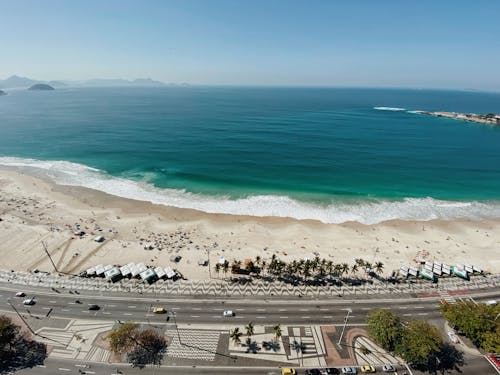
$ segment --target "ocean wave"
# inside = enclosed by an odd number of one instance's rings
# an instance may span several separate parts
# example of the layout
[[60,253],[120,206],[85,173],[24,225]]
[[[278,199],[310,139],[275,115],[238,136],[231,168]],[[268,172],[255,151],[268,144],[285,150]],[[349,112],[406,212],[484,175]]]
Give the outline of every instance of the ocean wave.
[[408,110],[407,113],[416,114],[421,114],[424,112],[421,110]]
[[391,111],[403,111],[407,110],[405,108],[391,107],[385,107],[381,106],[383,107],[374,107],[372,108],[376,110]]
[[255,195],[238,199],[230,199],[226,197],[201,195],[174,189],[160,189],[146,182],[140,182],[124,178],[114,177],[102,171],[81,164],[64,161],[49,161],[10,157],[0,157],[0,165],[18,168],[28,173],[49,178],[59,185],[79,186],[102,191],[112,195],[174,207],[194,209],[210,213],[216,213],[240,215],[285,217],[318,220],[325,223],[339,223],[354,221],[366,224],[373,224],[393,219],[424,221],[436,219],[449,220],[460,218],[467,218],[477,220],[500,217],[500,202],[458,202],[437,200],[432,198],[409,198],[399,201],[380,200],[375,202],[360,201],[356,203],[335,203],[323,205],[301,202],[284,195]]

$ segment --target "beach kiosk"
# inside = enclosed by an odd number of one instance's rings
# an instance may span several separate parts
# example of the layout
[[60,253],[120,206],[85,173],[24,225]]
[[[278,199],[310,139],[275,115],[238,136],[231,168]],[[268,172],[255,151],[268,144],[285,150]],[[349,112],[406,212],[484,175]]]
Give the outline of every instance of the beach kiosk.
[[127,265],[120,267],[120,271],[123,277],[127,277],[131,276],[131,272],[129,266]]
[[105,270],[103,265],[101,264],[100,264],[95,267],[96,272],[96,276],[101,277],[105,276],[104,275]]
[[166,275],[168,279],[173,279],[176,275],[175,271],[174,271],[169,267],[167,267],[163,270],[165,270]]

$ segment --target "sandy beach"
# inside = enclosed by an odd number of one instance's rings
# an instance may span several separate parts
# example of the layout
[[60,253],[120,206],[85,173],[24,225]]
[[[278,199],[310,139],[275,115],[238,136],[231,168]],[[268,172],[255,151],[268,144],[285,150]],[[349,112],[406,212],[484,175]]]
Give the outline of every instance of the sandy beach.
[[[45,253],[42,242],[46,245],[57,268],[62,272],[77,273],[98,264],[114,264],[121,265],[131,262],[143,262],[147,265],[177,268],[187,279],[209,279],[209,268],[198,265],[198,261],[206,259],[209,253],[212,269],[212,277],[218,277],[212,266],[222,257],[230,261],[259,257],[269,260],[273,254],[286,261],[320,256],[336,263],[353,263],[355,258],[362,258],[369,262],[383,261],[386,275],[404,265],[412,265],[417,260],[428,259],[453,265],[458,263],[473,264],[492,272],[499,272],[500,220],[478,221],[465,220],[416,222],[404,221],[393,221],[370,225],[355,223],[333,224],[282,218],[241,216],[203,213],[195,210],[181,209],[121,198],[90,189],[56,185],[51,182],[10,169],[0,169],[0,268],[26,271],[35,269],[52,272],[53,267]],[[170,260],[174,254],[183,257],[178,264]],[[80,238],[73,233],[78,229],[87,233]],[[94,241],[95,236],[103,236],[106,241],[99,243]],[[153,249],[146,250],[145,245],[152,245]]]

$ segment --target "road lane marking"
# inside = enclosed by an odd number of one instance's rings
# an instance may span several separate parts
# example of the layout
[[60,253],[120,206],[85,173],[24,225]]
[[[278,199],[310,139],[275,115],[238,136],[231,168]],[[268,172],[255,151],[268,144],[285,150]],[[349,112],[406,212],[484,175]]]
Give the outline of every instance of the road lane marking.
[[303,316],[301,318],[305,319],[309,319],[312,317],[308,316]]
[[190,317],[194,318],[198,318],[201,316],[196,315],[192,315]]
[[53,309],[49,307],[44,307],[41,309],[48,310]]
[[103,312],[103,314],[108,315],[112,314],[110,313],[112,312]]
[[399,309],[406,309],[409,307],[404,306],[400,306]]
[[56,301],[49,301],[49,303],[56,303]]
[[220,318],[222,317],[218,315],[216,316],[211,316],[211,318]]
[[278,318],[283,319],[288,319],[288,317],[286,316],[281,316]]
[[45,365],[37,365],[37,367],[43,368],[47,368],[46,367]]
[[266,311],[266,309],[262,308],[258,308],[260,309],[256,309],[256,311],[260,311],[261,312]]
[[70,369],[64,368],[58,368],[59,371],[72,371]]
[[323,311],[329,311],[329,309],[325,308],[321,308],[318,310]]
[[172,307],[171,310],[179,310],[182,308],[176,307]]
[[422,306],[415,306],[412,308],[417,309],[423,309],[426,307]]
[[134,314],[131,313],[123,313],[123,315],[130,316]]
[[109,304],[106,306],[111,307],[116,307],[116,305],[113,305]]
[[334,317],[332,316],[323,316],[323,318],[328,319],[330,319]]
[[71,310],[68,309],[63,309],[60,311],[67,312]]
[[256,316],[256,319],[264,319],[267,317],[263,316]]
[[196,311],[199,311],[203,309],[199,308],[193,307],[192,309]]
[[419,313],[416,315],[422,315],[420,316],[424,315],[428,315],[428,313]]
[[405,313],[407,314],[403,314],[403,316],[410,316],[413,314],[409,313]]
[[136,308],[138,306],[128,306],[128,308]]
[[299,311],[306,312],[304,311],[309,311],[309,309],[299,309]]
[[286,309],[279,309],[280,312],[288,311]]
[[365,310],[371,310],[371,308],[369,307],[363,307],[360,309]]

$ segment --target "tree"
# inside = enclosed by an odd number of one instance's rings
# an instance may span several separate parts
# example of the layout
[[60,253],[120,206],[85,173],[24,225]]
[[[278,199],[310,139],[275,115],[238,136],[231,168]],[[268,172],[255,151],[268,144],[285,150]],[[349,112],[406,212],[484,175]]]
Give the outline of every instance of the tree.
[[230,333],[230,337],[236,345],[237,344],[241,342],[241,337],[243,334],[238,327],[235,327]]
[[226,276],[228,269],[229,271],[229,266],[230,266],[228,261],[226,260],[225,260],[222,266],[224,274],[224,276]]
[[130,322],[125,323],[120,325],[107,335],[107,339],[109,342],[111,351],[116,354],[122,354],[129,351],[135,344],[134,338],[137,333],[138,325],[134,323]]
[[376,272],[378,273],[382,273],[382,272],[384,268],[384,264],[381,262],[379,261],[375,263],[374,267]]
[[146,330],[138,332],[135,336],[136,345],[127,353],[127,361],[133,365],[131,366],[142,368],[147,364],[160,365],[167,345],[165,338],[152,329],[146,329]]
[[424,321],[412,321],[403,329],[401,337],[401,342],[396,345],[396,353],[400,355],[405,361],[418,368],[428,368],[433,358],[437,358],[443,343],[439,330],[434,326]]
[[280,323],[276,323],[273,327],[273,329],[275,336],[276,341],[278,341],[282,335],[282,332]]
[[220,263],[216,263],[215,268],[215,272],[216,270],[218,277],[221,269],[221,265]]
[[10,373],[25,368],[29,368],[42,364],[47,356],[47,348],[45,344],[32,340],[23,332],[21,332],[21,328],[13,323],[7,316],[0,316],[0,373]]
[[483,347],[486,350],[491,350],[500,347],[498,336],[500,332],[500,320],[496,319],[500,313],[500,306],[489,306],[482,303],[476,304],[471,301],[460,301],[454,304],[444,303],[439,307],[444,317],[449,321],[451,325],[455,327],[467,337],[472,340],[475,345]]
[[251,336],[255,335],[254,334],[254,326],[252,322],[250,322],[246,325],[245,329],[246,329],[247,341],[248,345],[251,341]]
[[386,350],[393,351],[401,338],[402,329],[402,325],[398,316],[384,309],[379,309],[377,310],[372,310],[368,315],[367,321],[368,325],[367,329],[370,336],[375,342]]

